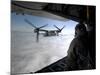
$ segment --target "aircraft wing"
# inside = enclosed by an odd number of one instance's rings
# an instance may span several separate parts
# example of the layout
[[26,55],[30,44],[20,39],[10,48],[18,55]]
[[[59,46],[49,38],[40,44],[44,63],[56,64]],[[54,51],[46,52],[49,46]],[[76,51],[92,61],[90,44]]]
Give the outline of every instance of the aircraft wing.
[[54,31],[52,32],[57,31],[59,30],[53,30],[49,29],[51,30],[40,29],[41,30],[39,31],[50,32]]
[[41,29],[38,31],[48,32],[48,30]]

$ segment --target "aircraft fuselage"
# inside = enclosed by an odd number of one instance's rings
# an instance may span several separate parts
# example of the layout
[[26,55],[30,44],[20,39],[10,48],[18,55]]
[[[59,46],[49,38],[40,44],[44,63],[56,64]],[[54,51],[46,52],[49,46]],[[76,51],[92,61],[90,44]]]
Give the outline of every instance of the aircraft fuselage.
[[46,36],[57,36],[58,35],[57,31],[48,31],[43,35]]

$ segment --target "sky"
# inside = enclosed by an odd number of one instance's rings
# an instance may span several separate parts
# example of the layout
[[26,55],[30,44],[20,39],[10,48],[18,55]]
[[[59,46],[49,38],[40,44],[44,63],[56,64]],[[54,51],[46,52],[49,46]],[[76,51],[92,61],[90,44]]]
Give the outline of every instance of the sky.
[[49,25],[41,29],[52,30],[58,30],[52,25],[55,25],[60,28],[62,28],[65,24],[65,27],[62,31],[63,34],[67,34],[70,33],[70,34],[74,33],[75,30],[74,29],[77,23],[77,22],[71,20],[63,21],[56,20],[43,17],[36,16],[30,15],[25,15],[27,14],[23,15],[20,15],[22,14],[16,15],[15,13],[11,13],[11,30],[14,31],[19,31],[32,32],[34,28],[35,27],[33,27],[24,21],[24,19],[27,19],[33,24],[37,27],[39,27],[47,24]]

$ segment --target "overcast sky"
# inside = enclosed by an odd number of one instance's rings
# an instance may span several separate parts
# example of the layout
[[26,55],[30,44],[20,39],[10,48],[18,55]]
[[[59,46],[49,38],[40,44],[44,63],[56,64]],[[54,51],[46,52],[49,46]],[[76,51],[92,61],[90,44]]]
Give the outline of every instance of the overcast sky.
[[59,27],[60,28],[61,28],[65,25],[66,26],[63,30],[62,33],[65,34],[70,33],[74,33],[74,29],[76,24],[78,23],[76,22],[71,20],[65,21],[60,21],[52,19],[41,17],[37,16],[25,15],[27,14],[23,15],[19,15],[21,14],[17,15],[14,13],[12,13],[11,16],[11,30],[14,31],[12,30],[17,31],[33,31],[34,28],[30,25],[25,22],[24,19],[27,19],[36,26],[39,27],[43,25],[47,24],[49,25],[45,27],[42,29],[51,30],[56,30],[56,28],[52,25],[55,25]]

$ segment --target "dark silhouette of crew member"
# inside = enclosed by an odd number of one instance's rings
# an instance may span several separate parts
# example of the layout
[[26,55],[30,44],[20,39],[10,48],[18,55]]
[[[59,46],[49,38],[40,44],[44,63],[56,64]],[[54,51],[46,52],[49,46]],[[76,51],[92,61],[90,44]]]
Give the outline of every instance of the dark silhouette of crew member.
[[79,70],[90,69],[91,67],[89,55],[88,46],[88,36],[86,28],[84,24],[82,23],[80,23],[76,25],[75,30],[75,36],[70,45],[67,54],[68,52],[67,58],[66,69],[64,69],[69,71],[70,70]]

